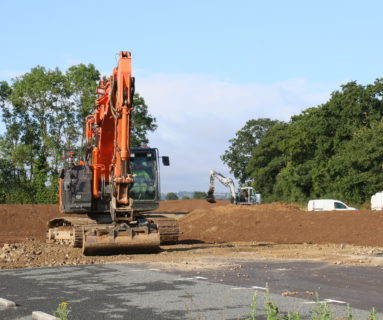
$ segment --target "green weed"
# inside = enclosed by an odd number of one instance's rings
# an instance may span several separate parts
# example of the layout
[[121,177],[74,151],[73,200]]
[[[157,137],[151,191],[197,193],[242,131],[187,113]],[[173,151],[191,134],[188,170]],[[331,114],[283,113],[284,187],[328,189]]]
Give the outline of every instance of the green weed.
[[[327,302],[320,301],[318,293],[315,295],[315,301],[319,304],[311,310],[309,320],[357,320],[353,317],[351,308],[349,304],[346,306],[344,317],[336,318],[332,313]],[[297,311],[295,312],[281,313],[277,305],[271,300],[268,286],[266,284],[266,291],[264,295],[264,311],[266,315],[266,320],[300,320],[304,318]],[[250,316],[245,320],[256,320],[257,312],[257,303],[258,291],[255,291],[250,308]],[[376,309],[372,308],[368,317],[366,320],[378,320]]]
[[72,309],[68,304],[67,302],[61,302],[54,313],[54,315],[57,319],[62,320],[68,320],[70,319],[70,315],[72,311]]

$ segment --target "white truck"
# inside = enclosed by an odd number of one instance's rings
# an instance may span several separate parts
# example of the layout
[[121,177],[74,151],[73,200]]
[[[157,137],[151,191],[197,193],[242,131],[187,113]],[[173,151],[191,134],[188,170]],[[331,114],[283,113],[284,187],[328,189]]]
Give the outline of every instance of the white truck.
[[332,199],[316,199],[314,200],[309,200],[307,208],[308,211],[331,211],[335,210],[339,211],[354,210],[358,210],[358,209],[351,207],[347,206],[346,204],[341,201]]
[[371,210],[383,210],[383,192],[376,192],[371,198]]

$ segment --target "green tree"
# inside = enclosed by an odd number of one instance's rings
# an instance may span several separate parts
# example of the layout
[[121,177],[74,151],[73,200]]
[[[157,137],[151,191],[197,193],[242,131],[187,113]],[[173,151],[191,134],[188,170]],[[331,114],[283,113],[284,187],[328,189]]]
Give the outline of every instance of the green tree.
[[82,145],[85,132],[85,119],[95,105],[95,102],[97,98],[96,88],[100,79],[100,73],[93,64],[80,64],[78,65],[72,66],[67,70],[66,74],[69,84],[71,92],[71,96],[74,103],[72,108],[72,112],[74,115],[75,122],[74,129],[77,134],[81,139],[81,143]]
[[132,113],[132,125],[131,146],[135,147],[143,145],[147,145],[149,142],[147,135],[148,131],[153,132],[157,129],[156,118],[150,115],[148,111],[148,107],[143,97],[142,97],[136,92],[133,98],[133,103],[134,109]]
[[0,159],[0,203],[32,203],[34,198],[34,191],[26,181],[27,179],[27,175],[25,170],[21,170],[17,168],[10,162],[4,159]]
[[269,129],[273,127],[279,121],[264,118],[254,120],[250,120],[246,122],[245,126],[238,131],[235,138],[228,140],[231,144],[229,147],[221,157],[222,161],[228,165],[235,178],[237,178],[243,185],[248,181],[250,177],[246,169],[251,158],[253,150],[257,146]]
[[363,202],[370,198],[372,194],[383,189],[383,119],[367,127],[363,127],[354,132],[352,139],[343,144],[338,153],[329,162],[330,175],[334,180],[328,191],[329,196],[338,197],[342,196],[349,201],[359,203]]
[[[83,63],[75,66],[70,67],[66,73],[69,82],[74,104],[72,108],[74,114],[75,120],[74,132],[83,139],[85,131],[85,119],[95,105],[95,102],[97,98],[96,91],[97,86],[100,79],[100,73],[93,64],[84,65]],[[148,144],[149,142],[147,135],[148,132],[153,132],[157,129],[156,118],[149,114],[148,107],[143,97],[140,96],[139,93],[134,93],[133,102],[134,109],[132,113],[132,124],[131,143],[133,147],[135,147]],[[74,148],[71,146],[67,146],[68,149]],[[84,142],[82,139],[81,146]],[[71,138],[72,142],[74,137]]]
[[178,196],[177,194],[173,192],[170,192],[166,194],[166,200],[178,200]]
[[[70,67],[64,74],[59,69],[49,70],[41,66],[30,69],[31,71],[13,80],[11,86],[6,82],[0,82],[0,111],[7,131],[0,138],[0,158],[9,163],[17,169],[28,172],[24,180],[20,181],[31,196],[25,201],[42,203],[56,201],[58,173],[62,163],[62,155],[65,150],[79,150],[84,141],[84,130],[85,118],[95,104],[96,95],[95,93],[100,73],[92,64],[87,65],[82,64]],[[157,128],[156,119],[148,113],[148,107],[143,99],[139,94],[135,94],[133,101],[135,108],[132,115],[132,146],[138,146],[148,143],[147,133]]]
[[[21,168],[30,167],[30,180],[37,178],[35,167],[44,169],[48,173],[57,173],[65,137],[70,140],[72,136],[67,134],[68,130],[73,124],[71,113],[72,103],[70,89],[65,76],[59,69],[47,70],[43,67],[38,66],[22,76],[14,79],[8,99],[8,103],[2,106],[3,116],[7,131],[2,140],[2,148],[6,147],[10,160]],[[43,180],[39,183],[44,185]]]
[[257,146],[253,149],[251,157],[245,169],[248,176],[251,177],[253,186],[257,191],[262,193],[263,201],[281,200],[276,198],[275,189],[278,175],[286,165],[287,161],[286,155],[284,152],[284,146],[289,133],[289,126],[287,123],[279,122],[267,131]]
[[0,81],[0,107],[3,107],[5,104],[7,100],[11,93],[11,88],[9,85],[6,81]]
[[[285,151],[290,157],[288,166],[280,172],[278,181],[283,192],[283,199],[296,201],[306,199],[310,197],[337,196],[349,201],[355,199],[349,192],[345,193],[346,188],[339,183],[339,171],[334,168],[335,164],[339,165],[339,153],[355,138],[355,134],[361,129],[374,127],[374,123],[381,119],[383,112],[383,105],[381,100],[382,92],[382,80],[378,79],[374,84],[365,86],[359,85],[354,81],[341,86],[341,90],[333,92],[329,101],[319,107],[307,109],[299,115],[292,118],[290,129],[291,133],[287,142]],[[342,172],[342,181],[350,183],[355,177],[355,172],[349,169]],[[353,157],[355,150],[342,158],[343,166],[347,163],[347,157]],[[365,194],[364,201],[368,199]]]
[[196,191],[194,192],[193,193],[193,199],[206,199],[207,195],[206,192]]
[[319,106],[306,109],[298,115],[292,117],[288,124],[273,126],[264,136],[254,149],[246,171],[250,175],[257,190],[263,193],[263,200],[296,201],[303,201],[309,198],[328,197],[338,197],[347,201],[360,202],[367,201],[372,194],[383,187],[380,183],[382,168],[380,162],[383,155],[380,138],[383,109],[383,79],[378,79],[372,84],[365,86],[352,82],[342,85],[341,89],[332,93],[329,101]]

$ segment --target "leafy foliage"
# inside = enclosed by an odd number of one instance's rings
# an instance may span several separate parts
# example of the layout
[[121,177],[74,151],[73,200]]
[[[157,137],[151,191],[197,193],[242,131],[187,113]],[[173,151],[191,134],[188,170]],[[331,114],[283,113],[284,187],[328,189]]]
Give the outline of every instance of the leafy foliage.
[[67,70],[66,75],[71,91],[71,97],[74,105],[73,106],[72,111],[75,121],[75,132],[83,139],[85,132],[85,118],[94,106],[94,103],[97,97],[96,92],[96,87],[100,78],[100,72],[95,68],[93,64],[84,65],[83,63],[78,65],[72,66]]
[[[58,69],[48,70],[41,66],[34,67],[27,73],[13,80],[11,85],[4,81],[0,82],[0,108],[6,131],[0,138],[0,177],[5,178],[0,180],[0,202],[7,203],[51,203],[57,202],[57,191],[58,173],[63,161],[62,156],[66,150],[80,150],[84,142],[84,130],[85,118],[94,106],[96,98],[96,89],[100,76],[99,72],[92,64],[71,66],[65,73]],[[132,118],[133,131],[132,136],[132,145],[137,146],[148,143],[147,132],[157,129],[156,119],[148,113],[148,107],[143,98],[136,93],[132,102],[135,107]],[[9,175],[9,171],[17,172],[17,175]],[[8,177],[13,177],[10,182]]]
[[[266,119],[251,120],[238,132],[229,149],[222,157],[234,174],[242,182],[249,178],[256,190],[262,193],[264,201],[304,201],[310,198],[333,197],[359,203],[365,202],[376,192],[383,189],[383,143],[382,138],[383,122],[383,79],[377,79],[374,83],[365,86],[350,82],[342,86],[340,90],[333,92],[329,101],[322,105],[306,109],[300,114],[292,117],[289,123],[263,121]],[[259,133],[259,127],[248,125],[259,120],[265,129],[260,131],[259,138],[252,145],[249,141]],[[248,146],[252,146],[249,152]]]
[[249,160],[251,159],[252,151],[259,143],[265,134],[274,124],[278,123],[278,121],[265,118],[254,120],[249,120],[242,129],[237,132],[235,138],[228,140],[231,144],[229,147],[221,157],[224,163],[228,165],[236,178],[240,180],[241,183],[245,183],[249,179],[249,175],[243,169],[247,167]]
[[166,194],[166,200],[177,200],[179,199],[177,194],[173,192],[170,192]]
[[205,192],[198,191],[194,191],[196,192],[193,192],[193,199],[206,199],[207,195]]
[[7,203],[29,203],[28,199],[31,199],[34,195],[34,191],[31,187],[27,182],[27,175],[26,171],[17,168],[9,162],[3,159],[0,159],[0,204]]
[[153,132],[157,129],[156,118],[152,116],[148,113],[148,107],[145,102],[144,98],[137,93],[136,92],[133,98],[133,102],[134,110],[132,114],[132,132],[131,143],[132,147],[140,146],[143,145],[147,145],[149,141],[147,137],[147,132],[149,131]]

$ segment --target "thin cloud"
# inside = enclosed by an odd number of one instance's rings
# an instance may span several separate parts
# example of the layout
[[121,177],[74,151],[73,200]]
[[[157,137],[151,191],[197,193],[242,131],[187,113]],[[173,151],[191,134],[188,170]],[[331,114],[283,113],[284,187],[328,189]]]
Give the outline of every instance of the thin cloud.
[[[219,158],[229,146],[228,140],[234,137],[236,132],[243,127],[247,120],[267,117],[273,119],[288,121],[292,115],[297,114],[304,109],[323,103],[328,99],[333,88],[323,85],[310,83],[305,79],[292,79],[268,85],[263,85],[255,83],[239,84],[224,81],[207,75],[167,74],[158,74],[137,79],[136,88],[145,99],[149,107],[149,111],[158,119],[158,130],[150,136],[151,145],[158,147],[161,153],[171,157],[171,167],[163,169],[162,180],[162,190],[166,192],[183,190],[190,191],[197,190],[206,191],[209,183],[208,173],[211,168],[220,171],[227,176],[232,176],[227,168]],[[228,191],[223,187],[218,187],[218,191]]]
[[[323,103],[329,99],[330,92],[339,87],[335,84],[331,85],[313,84],[302,78],[288,80],[268,85],[255,83],[239,84],[226,81],[208,75],[170,74],[159,74],[136,78],[136,89],[145,99],[149,107],[149,112],[157,118],[158,129],[149,135],[151,146],[158,147],[162,155],[169,155],[171,159],[171,166],[162,168],[162,192],[179,191],[206,191],[209,184],[208,174],[210,169],[214,169],[227,176],[232,176],[227,166],[222,163],[220,157],[229,146],[228,140],[234,137],[236,132],[243,127],[247,120],[266,117],[286,121],[292,116],[309,107]],[[0,71],[0,77],[6,75],[10,78],[23,74],[21,71]],[[228,191],[223,186],[217,185],[217,191]],[[4,125],[0,122],[0,134],[4,129]]]
[[22,75],[26,73],[26,71],[16,70],[0,70],[0,79],[7,81],[10,81],[12,79]]

